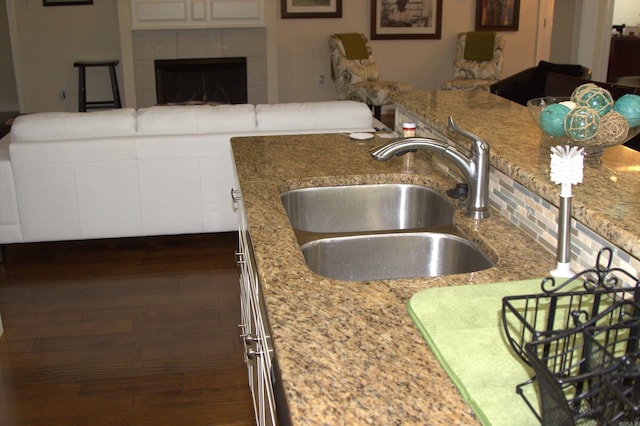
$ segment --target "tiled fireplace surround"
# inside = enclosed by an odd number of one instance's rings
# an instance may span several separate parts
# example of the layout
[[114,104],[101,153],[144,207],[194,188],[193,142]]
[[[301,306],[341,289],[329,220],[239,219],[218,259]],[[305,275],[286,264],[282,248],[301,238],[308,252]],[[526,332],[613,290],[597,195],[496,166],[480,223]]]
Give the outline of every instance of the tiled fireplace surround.
[[154,60],[159,59],[217,58],[232,57],[247,57],[248,102],[252,104],[267,103],[267,79],[266,34],[265,28],[226,28],[206,29],[153,30],[145,30],[133,31],[132,36],[135,90],[138,108],[156,105],[156,97]]

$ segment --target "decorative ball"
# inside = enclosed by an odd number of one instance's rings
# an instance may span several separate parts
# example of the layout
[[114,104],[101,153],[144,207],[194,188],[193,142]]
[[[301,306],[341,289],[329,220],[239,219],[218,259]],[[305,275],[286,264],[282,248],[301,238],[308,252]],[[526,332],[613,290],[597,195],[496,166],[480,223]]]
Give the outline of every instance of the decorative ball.
[[579,99],[583,97],[584,93],[595,90],[599,89],[599,86],[598,86],[593,83],[587,83],[577,87],[572,93],[570,99],[577,104]]
[[565,133],[574,141],[585,141],[595,136],[598,131],[600,123],[600,117],[597,112],[587,107],[577,107],[566,115],[564,122]]
[[594,110],[602,117],[612,110],[614,103],[612,96],[607,90],[590,83],[589,83],[579,90],[577,89],[572,96],[572,100],[576,101],[577,106],[588,107]]
[[540,115],[540,128],[548,135],[554,137],[561,137],[565,136],[564,122],[566,115],[570,112],[570,108],[564,105],[557,103],[559,104],[551,104],[546,106],[542,111]]
[[601,118],[600,126],[598,132],[592,140],[594,145],[607,146],[616,145],[625,141],[628,135],[629,129],[629,125],[626,119],[622,115],[614,111],[612,111]]
[[624,116],[627,120],[631,128],[636,127],[640,125],[640,96],[632,94],[625,94],[616,101],[614,105],[614,110]]

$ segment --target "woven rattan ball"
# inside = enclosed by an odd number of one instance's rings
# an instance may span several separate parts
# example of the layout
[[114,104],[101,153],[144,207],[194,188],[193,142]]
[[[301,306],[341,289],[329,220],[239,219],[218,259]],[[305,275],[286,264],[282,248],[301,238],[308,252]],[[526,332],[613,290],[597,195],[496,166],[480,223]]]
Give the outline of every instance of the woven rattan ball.
[[603,146],[603,147],[616,145],[625,141],[629,131],[629,125],[624,116],[614,111],[612,111],[601,118],[600,125],[597,134],[592,138],[584,142],[585,145],[590,145]]

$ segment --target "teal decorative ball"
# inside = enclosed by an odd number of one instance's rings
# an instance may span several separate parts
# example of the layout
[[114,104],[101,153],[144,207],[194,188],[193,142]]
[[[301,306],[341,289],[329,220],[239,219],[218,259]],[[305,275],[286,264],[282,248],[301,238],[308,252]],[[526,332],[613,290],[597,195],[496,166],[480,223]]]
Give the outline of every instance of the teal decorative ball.
[[600,124],[600,117],[596,111],[587,107],[577,107],[566,115],[564,125],[565,132],[573,141],[584,141],[592,138],[597,134]]
[[614,105],[614,110],[624,116],[628,123],[631,128],[636,127],[640,125],[640,96],[631,94],[625,94],[616,101]]
[[612,110],[614,103],[612,96],[608,91],[591,83],[586,87],[580,86],[584,88],[575,91],[571,99],[579,106],[591,108],[597,112],[599,116],[604,116]]
[[577,87],[572,93],[571,98],[570,98],[572,101],[577,103],[579,98],[583,97],[583,94],[590,91],[596,90],[600,87],[592,83],[587,83]]
[[540,128],[548,135],[554,137],[561,137],[565,136],[565,130],[564,126],[565,118],[570,111],[570,108],[561,104],[550,104],[543,109],[540,114]]

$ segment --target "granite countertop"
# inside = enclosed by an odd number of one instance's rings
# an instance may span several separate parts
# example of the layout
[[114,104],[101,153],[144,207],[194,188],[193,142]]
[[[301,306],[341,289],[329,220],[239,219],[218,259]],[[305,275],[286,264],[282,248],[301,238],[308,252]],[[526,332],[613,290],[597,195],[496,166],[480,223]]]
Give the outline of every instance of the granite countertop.
[[[479,221],[468,218],[457,210],[455,219],[457,227],[496,261],[496,266],[485,271],[443,277],[356,282],[337,281],[317,275],[308,269],[279,197],[283,191],[301,187],[371,183],[402,182],[422,184],[443,191],[454,186],[455,181],[441,173],[431,156],[417,153],[415,174],[399,174],[404,160],[397,157],[384,164],[370,159],[366,150],[388,140],[377,136],[369,142],[351,141],[346,134],[233,138],[232,147],[269,320],[291,418],[294,425],[412,424],[479,424],[478,420],[433,355],[407,313],[406,305],[413,294],[430,287],[486,283],[544,277],[555,264],[555,257],[495,212],[490,218]],[[452,114],[460,126],[485,137],[492,146],[492,162],[510,176],[516,176],[537,191],[558,191],[548,183],[548,152],[523,107],[485,93],[484,92],[414,92],[397,99],[397,104],[440,123],[444,134],[447,116]],[[637,227],[614,223],[631,215],[632,199],[617,207],[611,189],[585,185],[577,190],[577,210],[596,226],[601,220],[606,233],[623,242]],[[605,164],[584,172],[587,178],[616,186],[616,179],[634,174],[624,148],[612,148],[605,155]],[[498,115],[507,128],[519,128],[518,133],[502,129]],[[585,208],[592,201],[599,201],[593,210]],[[407,253],[420,261],[418,253]],[[635,240],[629,245],[637,251]]]
[[[489,143],[492,153],[491,165],[556,206],[559,198],[559,186],[549,180],[549,148],[555,144],[546,139],[532,121],[527,109],[520,105],[486,92],[474,91],[415,91],[394,94],[394,103],[421,119],[434,123],[438,131],[452,138],[457,138],[446,130],[448,116],[452,115],[458,125],[464,129],[481,136]],[[640,202],[640,153],[623,146],[606,148],[601,163],[585,163],[583,184],[573,186],[572,216],[597,233],[635,257],[640,258]]]

